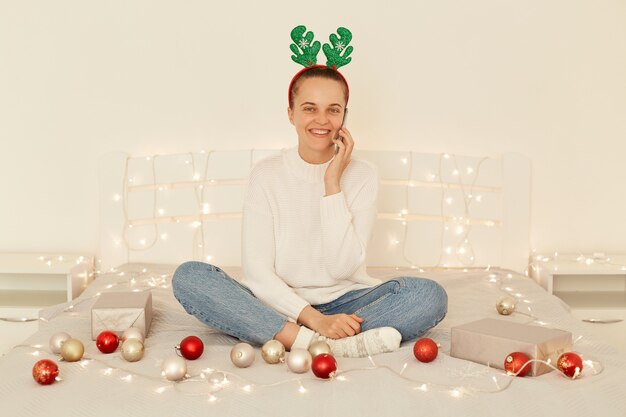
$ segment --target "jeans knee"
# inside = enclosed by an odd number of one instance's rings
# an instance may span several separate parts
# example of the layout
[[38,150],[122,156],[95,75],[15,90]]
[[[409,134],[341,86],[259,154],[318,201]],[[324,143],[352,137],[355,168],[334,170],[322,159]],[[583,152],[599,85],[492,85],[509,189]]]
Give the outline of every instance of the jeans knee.
[[447,312],[448,306],[448,297],[446,292],[444,288],[437,282],[432,280],[428,280],[429,284],[428,292],[432,301],[433,312],[438,320],[440,320],[444,317]]
[[189,261],[183,263],[177,267],[172,277],[172,288],[175,295],[176,295],[186,288],[195,286],[194,282],[195,280],[194,278],[197,273],[197,271],[201,269],[206,265],[201,262],[193,261]]
[[406,277],[402,277],[402,285],[410,287],[415,291],[420,294],[423,300],[428,300],[430,304],[430,309],[435,319],[440,320],[444,317],[447,312],[448,302],[448,297],[444,288],[437,282],[433,280],[425,278]]

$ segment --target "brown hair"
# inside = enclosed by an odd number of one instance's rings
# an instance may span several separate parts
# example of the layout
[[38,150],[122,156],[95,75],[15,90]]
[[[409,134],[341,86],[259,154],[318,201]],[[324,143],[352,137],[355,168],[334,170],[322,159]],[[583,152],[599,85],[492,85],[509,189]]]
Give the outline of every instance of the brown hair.
[[293,110],[294,102],[294,98],[302,81],[311,78],[321,78],[333,80],[339,82],[342,86],[346,103],[347,104],[349,96],[349,90],[347,82],[343,76],[338,71],[325,66],[319,65],[314,67],[305,68],[295,75],[290,84],[289,89],[289,107]]

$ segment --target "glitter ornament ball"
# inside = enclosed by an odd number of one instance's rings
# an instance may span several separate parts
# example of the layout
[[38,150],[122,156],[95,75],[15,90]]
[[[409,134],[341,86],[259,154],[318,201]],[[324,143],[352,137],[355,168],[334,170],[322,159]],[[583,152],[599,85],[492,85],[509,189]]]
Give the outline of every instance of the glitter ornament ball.
[[121,348],[121,353],[124,359],[129,362],[135,362],[141,360],[144,354],[145,349],[143,344],[141,340],[133,338],[130,338],[123,342]]
[[295,373],[303,373],[308,371],[311,367],[312,357],[308,350],[299,348],[297,348],[292,350],[287,357],[287,365],[290,370]]
[[119,338],[115,333],[111,331],[105,330],[98,335],[96,339],[96,345],[99,350],[103,353],[108,354],[113,353],[118,348],[119,344]]
[[504,296],[497,300],[496,307],[499,314],[504,315],[510,315],[515,311],[516,303],[515,299],[509,296]]
[[232,363],[236,366],[240,368],[245,368],[249,366],[254,362],[255,358],[255,350],[250,344],[246,343],[238,343],[231,349],[230,356]]
[[181,341],[180,345],[175,348],[179,350],[181,355],[185,358],[189,360],[194,360],[200,357],[204,350],[204,345],[201,339],[195,336],[188,336]]
[[327,379],[333,377],[337,369],[337,364],[335,358],[331,355],[323,353],[315,357],[312,362],[311,368],[313,372],[318,378]]
[[135,327],[131,327],[126,330],[123,333],[121,338],[123,342],[129,339],[137,339],[141,341],[143,344],[144,340],[144,335],[142,331],[139,328]]
[[312,343],[311,344],[308,349],[309,352],[313,358],[321,354],[332,354],[331,348],[330,347],[328,343],[322,340],[319,340]]
[[504,363],[504,369],[508,375],[514,375],[518,372],[517,377],[523,377],[527,375],[531,370],[531,363],[528,363],[522,370],[522,366],[530,360],[529,356],[524,353],[520,352],[513,352],[506,357]]
[[433,361],[437,357],[438,353],[438,346],[432,339],[428,338],[421,338],[416,341],[413,348],[413,351],[415,358],[421,362],[427,363]]
[[277,340],[270,340],[264,344],[261,351],[263,360],[269,364],[275,364],[284,362],[285,354],[285,348],[283,344]]
[[162,374],[167,380],[174,381],[178,381],[184,378],[187,372],[187,365],[185,359],[176,355],[172,355],[165,359],[162,364]]
[[577,378],[583,370],[583,362],[581,357],[577,354],[573,352],[566,352],[559,357],[557,361],[557,368],[567,376],[573,379]]
[[57,364],[54,361],[46,359],[42,359],[35,363],[32,370],[32,375],[36,382],[42,385],[48,385],[54,383],[59,373],[59,371]]
[[63,332],[60,332],[53,334],[50,339],[49,344],[50,349],[54,354],[58,354],[60,353],[62,344],[69,339],[71,339],[71,336],[67,333]]
[[63,343],[61,347],[60,353],[63,359],[68,362],[74,362],[78,361],[83,357],[84,351],[84,346],[80,340],[74,339],[69,339]]

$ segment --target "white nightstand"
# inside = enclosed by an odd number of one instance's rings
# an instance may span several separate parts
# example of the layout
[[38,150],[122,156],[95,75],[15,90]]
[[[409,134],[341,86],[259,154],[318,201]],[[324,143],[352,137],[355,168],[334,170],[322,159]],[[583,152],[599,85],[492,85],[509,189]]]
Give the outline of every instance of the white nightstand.
[[39,324],[39,313],[42,308],[53,305],[70,301],[79,295],[94,278],[94,260],[92,256],[81,254],[50,254],[0,253],[0,356],[8,350],[37,331]]
[[606,342],[626,351],[626,255],[616,255],[596,254],[590,255],[553,253],[549,255],[534,255],[531,265],[531,276],[549,292],[561,298],[570,308],[573,315],[582,320],[587,330]]

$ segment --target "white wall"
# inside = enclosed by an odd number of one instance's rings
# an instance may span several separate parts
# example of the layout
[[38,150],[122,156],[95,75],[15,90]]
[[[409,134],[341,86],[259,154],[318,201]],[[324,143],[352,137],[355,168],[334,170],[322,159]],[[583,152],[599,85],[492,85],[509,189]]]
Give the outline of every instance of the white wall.
[[527,154],[533,162],[532,246],[540,251],[624,251],[626,247],[626,190],[623,169],[626,141],[626,5],[622,0],[454,0],[390,2],[353,0],[304,2],[284,1],[131,1],[35,0],[26,2],[2,1],[0,7],[0,251],[97,251],[97,164],[99,156],[114,149],[144,155],[173,151],[282,147],[295,144],[295,135],[286,118],[286,87],[298,66],[290,60],[289,33],[293,26],[304,23],[323,42],[341,24],[353,30],[354,61],[342,70],[351,85],[350,126],[360,148],[381,148],[479,155],[513,151]]

